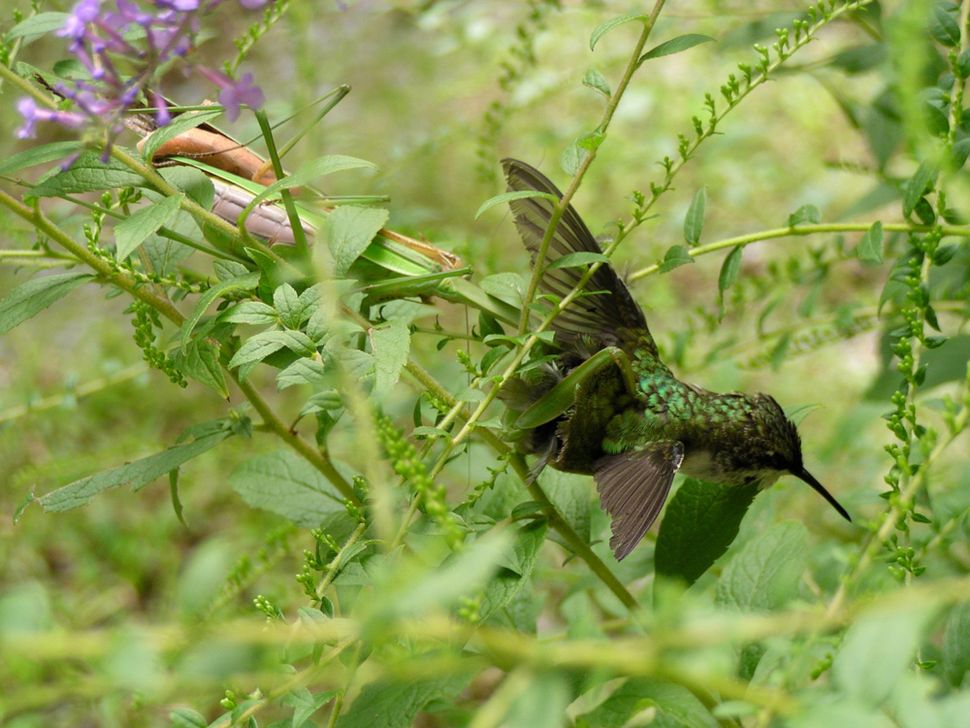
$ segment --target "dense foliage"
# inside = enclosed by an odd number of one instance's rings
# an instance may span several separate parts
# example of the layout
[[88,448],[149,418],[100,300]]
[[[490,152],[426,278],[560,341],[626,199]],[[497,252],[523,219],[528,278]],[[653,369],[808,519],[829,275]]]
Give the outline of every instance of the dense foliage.
[[[430,2],[342,3],[83,0],[73,7],[37,2],[5,8],[0,60],[6,152],[0,162],[0,510],[0,719],[6,725],[341,726],[960,726],[970,713],[970,473],[965,469],[970,398],[970,282],[967,79],[970,75],[970,2],[827,0],[815,5],[715,1],[690,3]],[[552,320],[572,297],[542,296],[510,220],[498,159],[511,154],[544,168],[599,234],[605,252],[566,262],[587,272],[609,263],[627,275],[665,359],[680,376],[715,390],[770,391],[799,421],[807,463],[854,517],[849,524],[793,478],[760,493],[680,477],[660,523],[622,563],[609,552],[609,524],[588,476],[531,470],[504,404],[519,377],[548,362]],[[215,143],[237,161],[231,169],[210,154]],[[209,125],[230,121],[237,144]]]

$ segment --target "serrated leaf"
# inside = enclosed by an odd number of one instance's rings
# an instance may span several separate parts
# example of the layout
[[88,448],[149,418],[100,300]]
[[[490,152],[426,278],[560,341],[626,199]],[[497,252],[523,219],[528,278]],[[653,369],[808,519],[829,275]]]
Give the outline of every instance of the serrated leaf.
[[388,391],[397,383],[401,372],[407,361],[410,348],[410,330],[407,324],[400,319],[396,319],[371,330],[370,335],[375,366],[375,393],[383,393]]
[[651,725],[666,728],[717,728],[718,722],[691,691],[678,684],[643,678],[634,678],[628,680],[593,710],[578,717],[577,728],[620,728],[631,724],[631,719],[649,708],[654,708],[655,712]]
[[95,496],[103,491],[123,485],[129,484],[133,490],[137,490],[219,444],[234,433],[227,427],[197,438],[190,442],[177,445],[145,458],[73,482],[39,498],[38,502],[46,512],[59,512],[69,510],[86,504]]
[[738,277],[741,267],[743,251],[743,246],[738,245],[730,252],[723,262],[718,278],[719,291],[723,292],[734,285]]
[[280,315],[286,325],[290,327],[299,326],[299,321],[294,325],[291,321],[299,300],[299,295],[290,283],[283,283],[274,290],[273,297],[273,306]]
[[212,303],[219,298],[231,292],[252,290],[256,288],[259,282],[260,276],[259,272],[251,272],[239,277],[222,281],[211,287],[201,295],[193,311],[182,325],[180,337],[180,346],[184,349],[187,345],[194,329]]
[[0,302],[0,336],[37,314],[65,296],[74,289],[85,282],[94,279],[92,275],[81,272],[69,272],[50,275],[39,276],[25,282],[15,288],[4,298]]
[[687,243],[691,246],[698,245],[703,227],[705,213],[707,200],[706,187],[701,186],[694,195],[685,217],[684,224],[684,237]]
[[35,146],[9,156],[0,161],[0,175],[9,175],[26,168],[66,158],[83,147],[83,143],[79,141],[61,141]]
[[883,261],[883,233],[881,221],[875,221],[862,237],[857,247],[856,252],[857,257],[863,262],[880,263]]
[[337,276],[344,276],[354,262],[367,247],[388,220],[389,213],[386,209],[345,205],[336,208],[331,214],[328,221],[330,249],[335,263],[335,272]]
[[470,681],[471,675],[459,675],[447,677],[403,680],[379,679],[364,686],[354,701],[335,723],[337,728],[409,728],[420,710],[433,701],[440,700],[452,702]]
[[697,45],[709,42],[713,42],[715,39],[709,36],[700,34],[686,34],[674,38],[658,45],[643,54],[638,60],[637,64],[638,66],[647,60],[681,52]]
[[581,251],[579,252],[569,253],[558,258],[546,266],[546,270],[550,270],[564,268],[586,266],[596,262],[609,263],[609,258],[602,253],[591,252],[587,251]]
[[649,17],[644,14],[629,14],[621,16],[615,17],[602,23],[594,29],[591,35],[589,44],[591,51],[595,50],[595,47],[599,41],[606,33],[619,26],[630,22],[637,21],[644,23],[648,21]]
[[315,386],[322,384],[325,380],[326,374],[326,366],[320,361],[307,357],[298,359],[277,374],[276,380],[278,389],[282,390],[291,386],[304,384]]
[[246,340],[229,362],[229,367],[234,368],[259,362],[280,349],[286,348],[302,356],[312,355],[315,351],[315,346],[308,336],[301,331],[287,330],[272,330],[258,333]]
[[278,514],[305,528],[318,528],[337,519],[348,518],[343,497],[324,476],[305,460],[289,450],[279,450],[251,458],[236,468],[229,478],[230,485],[243,499],[250,506]]
[[787,521],[760,532],[748,542],[744,546],[727,565],[718,583],[716,602],[747,612],[754,611],[776,610],[786,604],[797,595],[798,587],[806,565],[807,541],[807,530],[800,522]]
[[146,182],[141,176],[113,159],[102,161],[99,153],[89,150],[84,150],[67,170],[60,170],[46,178],[30,189],[30,194],[40,197],[48,197],[142,185]]
[[743,517],[758,491],[757,487],[728,486],[687,478],[668,503],[659,531],[655,551],[656,573],[665,577],[681,579],[689,585],[694,583],[727,549],[737,534]]
[[484,620],[496,614],[506,607],[509,603],[530,579],[535,567],[538,552],[545,539],[547,524],[543,521],[532,521],[514,530],[514,538],[507,551],[499,560],[499,570],[488,582],[483,591],[479,608],[479,617]]
[[794,227],[801,224],[818,224],[821,220],[821,214],[817,207],[811,204],[807,204],[800,207],[794,212],[789,215],[788,220],[789,227]]
[[551,194],[542,192],[537,190],[522,190],[503,193],[492,197],[483,202],[476,212],[474,217],[477,219],[485,212],[495,206],[519,199],[536,198],[541,198],[546,199],[554,203],[558,202],[558,198]]
[[678,267],[695,262],[694,258],[689,255],[687,248],[681,245],[674,245],[667,250],[662,261],[659,263],[659,273],[666,273],[671,271]]
[[175,354],[177,366],[183,373],[215,391],[224,398],[228,399],[229,393],[224,373],[220,361],[219,347],[211,341],[204,339],[191,342],[185,349],[181,349]]
[[591,68],[586,71],[582,82],[583,85],[601,93],[607,98],[611,98],[611,89],[608,82],[598,70]]
[[178,211],[184,198],[184,194],[180,194],[164,198],[157,203],[150,205],[138,210],[116,225],[114,229],[116,244],[116,256],[119,261],[124,261],[143,243],[160,228],[168,224],[174,217]]
[[261,301],[243,301],[228,308],[218,315],[219,322],[256,325],[271,325],[280,323],[280,318],[277,310]]

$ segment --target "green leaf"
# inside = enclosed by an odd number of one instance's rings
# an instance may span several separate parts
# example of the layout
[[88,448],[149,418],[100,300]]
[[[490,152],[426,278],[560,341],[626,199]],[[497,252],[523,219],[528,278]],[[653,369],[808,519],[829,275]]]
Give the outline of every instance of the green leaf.
[[641,678],[634,678],[626,681],[593,710],[578,717],[577,728],[620,728],[632,724],[632,719],[651,708],[655,711],[650,725],[666,728],[717,728],[718,722],[701,702],[687,688],[673,683]]
[[307,335],[300,331],[288,330],[272,330],[258,333],[246,340],[232,358],[229,363],[230,369],[259,362],[278,350],[286,348],[302,356],[311,356],[316,350],[314,345]]
[[498,562],[500,566],[497,573],[489,580],[482,595],[478,611],[481,619],[486,619],[497,614],[508,605],[530,579],[535,567],[538,552],[545,539],[547,524],[543,521],[534,521],[519,527],[514,534],[514,540],[508,548],[507,553],[500,557]]
[[952,11],[947,8],[936,5],[933,9],[933,17],[930,27],[930,32],[937,41],[943,45],[949,47],[955,47],[959,45],[961,36],[959,25],[957,19],[958,8],[954,5]]
[[280,316],[286,326],[292,328],[296,328],[302,322],[298,320],[294,322],[294,319],[301,313],[297,310],[299,299],[299,295],[290,283],[283,283],[274,290],[273,297],[273,306]]
[[123,262],[144,242],[160,228],[170,223],[180,208],[185,195],[179,194],[174,196],[164,198],[160,202],[150,205],[138,210],[116,225],[114,229],[116,244],[116,259]]
[[643,54],[638,60],[637,64],[638,66],[647,60],[681,52],[697,45],[709,42],[713,42],[715,39],[709,36],[700,34],[686,34],[674,38],[658,45]]
[[913,176],[906,181],[903,186],[904,197],[903,198],[903,214],[907,217],[911,215],[919,202],[928,189],[935,180],[936,176],[935,168],[929,162],[922,162]]
[[630,22],[637,21],[641,23],[646,23],[650,17],[644,14],[628,14],[621,16],[615,17],[602,23],[594,29],[591,35],[589,44],[591,51],[595,50],[595,46],[602,37],[604,35],[613,29],[619,26]]
[[523,190],[503,193],[492,197],[485,201],[478,209],[475,215],[476,220],[487,210],[498,205],[514,200],[532,198],[541,198],[546,199],[554,203],[558,203],[558,198],[550,193],[546,193],[536,190]]
[[375,393],[379,394],[387,392],[397,383],[401,372],[407,361],[410,345],[410,330],[407,324],[401,319],[395,319],[371,330],[370,335],[375,367]]
[[684,246],[680,245],[674,245],[666,251],[663,259],[660,263],[659,268],[659,273],[666,273],[671,271],[678,267],[695,262],[694,257],[692,257]]
[[202,715],[193,709],[185,707],[177,707],[170,711],[169,716],[170,728],[207,728],[209,721]]
[[733,285],[737,281],[741,266],[743,250],[743,246],[738,245],[730,252],[723,262],[719,275],[718,283],[720,292],[722,293]]
[[[396,618],[422,617],[435,610],[451,608],[461,597],[470,596],[487,585],[494,576],[507,562],[515,534],[509,529],[494,529],[470,544],[466,543],[464,549],[418,577],[408,579],[403,592],[395,595],[395,599],[377,607],[383,615]],[[397,572],[388,576],[394,579],[401,579]],[[517,564],[518,568],[526,568]]]
[[681,579],[689,585],[694,583],[727,549],[737,534],[743,517],[758,491],[756,487],[728,486],[687,478],[668,503],[659,531],[655,551],[656,573],[665,577]]
[[874,707],[880,706],[891,696],[900,678],[909,670],[915,654],[923,627],[932,612],[928,609],[918,607],[911,602],[891,608],[878,607],[862,614],[849,628],[832,666],[832,676],[836,684],[850,697]]
[[566,724],[564,720],[565,712],[574,698],[570,682],[564,674],[552,672],[542,672],[533,675],[524,689],[516,695],[500,725],[512,728],[561,728]]
[[274,183],[258,194],[250,204],[257,204],[283,190],[308,184],[322,177],[341,171],[358,168],[371,168],[376,169],[376,165],[368,161],[345,155],[329,155],[314,160],[293,174]]
[[591,252],[585,251],[565,254],[546,266],[546,270],[574,267],[586,266],[596,262],[609,263],[609,258],[602,253]]
[[744,611],[775,610],[785,605],[797,595],[798,586],[806,565],[807,545],[807,531],[800,522],[787,521],[760,532],[745,545],[729,562],[718,583],[716,602]]
[[611,89],[608,82],[598,70],[591,68],[586,71],[582,82],[583,85],[601,93],[607,98],[611,98]]
[[68,19],[69,14],[61,12],[42,12],[27,18],[14,26],[5,34],[5,40],[10,41],[19,38],[30,38],[54,32],[63,28]]
[[84,150],[67,170],[60,170],[40,182],[30,190],[30,194],[39,197],[48,197],[142,185],[146,182],[141,176],[113,159],[103,162],[99,153],[91,150]]
[[701,186],[694,195],[691,202],[684,220],[684,237],[687,243],[691,246],[698,245],[703,227],[707,200],[706,187]]
[[43,275],[29,280],[13,289],[7,296],[0,301],[0,336],[48,307],[65,296],[75,288],[94,277],[79,271],[49,275]]
[[298,687],[280,699],[280,703],[294,709],[291,724],[291,728],[302,728],[311,725],[307,723],[312,715],[325,705],[335,698],[338,693],[337,689],[314,694],[308,689],[304,687]]
[[344,205],[336,208],[329,217],[329,246],[335,262],[335,275],[344,276],[354,262],[367,247],[388,220],[389,212],[384,209]]
[[61,512],[85,505],[96,495],[106,490],[127,484],[135,491],[212,448],[234,433],[229,427],[221,427],[196,438],[190,442],[182,443],[150,456],[73,482],[39,498],[38,502],[46,512]]
[[323,475],[305,460],[289,450],[278,450],[273,452],[256,456],[244,462],[236,468],[229,478],[229,484],[250,506],[278,514],[305,528],[318,528],[342,518],[349,518],[344,505],[344,498]]
[[434,700],[452,702],[470,681],[471,675],[459,675],[445,677],[394,681],[387,679],[379,679],[365,685],[349,708],[336,722],[336,728],[407,728],[412,725],[417,714]]
[[560,164],[563,170],[571,176],[575,176],[578,172],[581,165],[589,155],[589,152],[574,142],[574,143],[565,148],[560,156]]
[[883,262],[883,233],[881,221],[875,221],[862,237],[856,249],[856,254],[859,259],[864,262],[879,263]]
[[243,301],[224,310],[217,318],[220,322],[256,325],[271,325],[280,323],[280,317],[276,309],[261,301]]
[[259,272],[252,272],[238,277],[222,281],[209,288],[200,297],[192,313],[185,321],[182,326],[180,336],[180,345],[183,349],[188,345],[192,332],[203,316],[208,308],[214,301],[230,292],[254,290],[258,285],[260,276]]
[[592,503],[586,476],[558,471],[551,468],[547,468],[542,471],[541,479],[542,487],[559,512],[573,529],[584,541],[588,541],[590,537],[590,523]]
[[800,207],[793,213],[789,215],[788,220],[789,227],[794,227],[804,223],[813,224],[818,224],[821,220],[821,214],[817,207],[811,204],[807,204]]
[[58,160],[62,160],[82,148],[83,144],[79,141],[60,141],[31,147],[21,152],[11,155],[0,161],[0,175],[9,175],[26,168]]
[[282,390],[291,386],[307,384],[313,386],[321,385],[325,382],[326,368],[322,362],[307,357],[303,357],[295,361],[277,374],[276,380],[278,389]]
[[206,210],[212,210],[215,196],[215,189],[212,181],[208,176],[198,169],[182,165],[160,168],[158,173],[170,184],[181,191],[188,197]]
[[964,676],[970,669],[970,601],[953,606],[946,622],[943,638],[943,665],[944,673],[951,684],[957,687],[964,681]]
[[225,399],[229,399],[229,393],[224,373],[220,361],[219,346],[210,340],[204,339],[190,342],[188,346],[183,349],[179,349],[175,354],[176,365],[183,373],[204,385],[212,389]]
[[192,111],[180,114],[174,117],[169,123],[155,131],[146,138],[141,150],[142,158],[148,161],[152,160],[157,150],[166,142],[177,136],[197,127],[204,123],[214,120],[223,113],[221,109]]

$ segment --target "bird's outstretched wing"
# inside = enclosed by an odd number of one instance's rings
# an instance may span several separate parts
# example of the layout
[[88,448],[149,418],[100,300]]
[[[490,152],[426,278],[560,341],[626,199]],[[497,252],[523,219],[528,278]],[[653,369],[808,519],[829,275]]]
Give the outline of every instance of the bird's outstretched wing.
[[[641,309],[617,274],[608,264],[603,264],[593,275],[583,288],[584,293],[569,304],[557,317],[552,325],[558,343],[565,347],[591,353],[608,346],[618,346],[633,360],[635,351],[657,358],[657,349]],[[565,210],[550,241],[544,261],[540,286],[541,292],[562,298],[578,285],[588,266],[552,267],[555,262],[567,255],[578,252],[601,253],[600,247],[575,209],[570,205]],[[512,200],[510,204],[518,231],[535,264],[543,238],[551,220],[555,204],[547,198],[534,197]],[[560,190],[539,171],[524,162],[507,158],[501,161],[511,191],[535,190],[553,195],[557,200],[563,198]]]
[[660,512],[669,492],[674,476],[684,459],[684,445],[678,441],[661,441],[651,443],[641,450],[603,457],[596,464],[594,474],[602,506],[611,517],[612,536],[609,545],[618,561],[624,559],[640,541]]

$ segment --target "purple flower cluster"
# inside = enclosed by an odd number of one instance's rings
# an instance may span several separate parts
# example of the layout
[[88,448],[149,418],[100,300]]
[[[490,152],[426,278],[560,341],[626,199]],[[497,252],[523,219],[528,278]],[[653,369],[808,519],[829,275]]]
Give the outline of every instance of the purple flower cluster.
[[[51,121],[73,128],[91,125],[108,129],[110,140],[122,130],[124,114],[157,82],[157,71],[175,59],[186,59],[195,46],[201,15],[219,4],[222,0],[116,0],[112,3],[101,0],[78,0],[58,35],[69,39],[71,52],[85,68],[87,77],[56,85],[57,93],[73,102],[75,111],[53,111],[40,108],[31,100],[23,99],[17,106],[25,121],[16,134],[21,138],[33,137],[37,122]],[[186,64],[203,74],[220,88],[220,98],[231,121],[237,118],[242,104],[257,108],[264,102],[262,93],[249,72],[236,81],[221,73],[192,64],[187,59]],[[171,118],[163,97],[152,92],[147,92],[155,108],[158,125],[165,125]],[[245,9],[257,9],[267,4],[268,0],[238,0]]]

